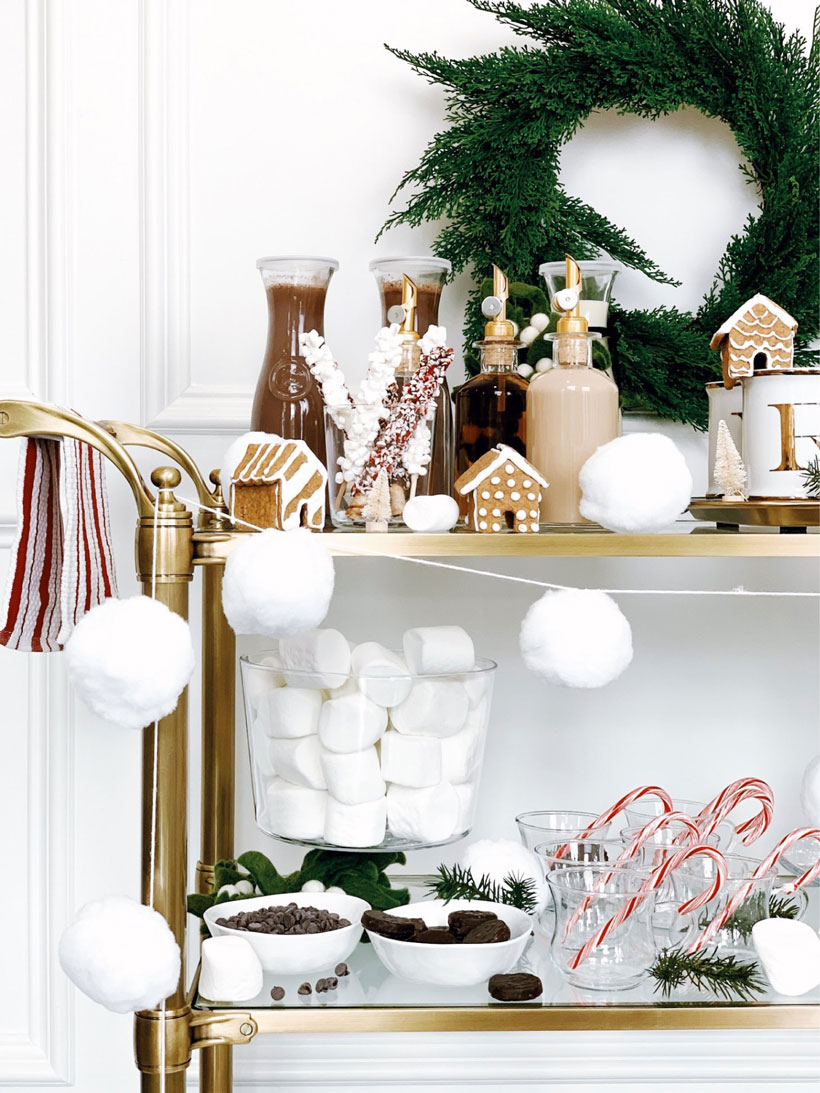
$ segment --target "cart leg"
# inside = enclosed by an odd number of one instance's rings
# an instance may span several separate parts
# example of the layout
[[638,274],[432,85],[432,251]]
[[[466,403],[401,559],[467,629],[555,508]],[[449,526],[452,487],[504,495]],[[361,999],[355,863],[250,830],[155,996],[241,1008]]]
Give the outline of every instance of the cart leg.
[[232,1093],[232,1045],[221,1045],[202,1049],[200,1053],[200,1093]]

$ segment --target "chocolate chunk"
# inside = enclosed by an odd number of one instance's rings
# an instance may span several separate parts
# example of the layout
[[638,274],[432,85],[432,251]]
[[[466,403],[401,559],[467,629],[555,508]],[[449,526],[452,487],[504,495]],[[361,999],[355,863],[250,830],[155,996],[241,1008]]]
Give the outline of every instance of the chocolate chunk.
[[275,1001],[281,1001],[285,996],[285,990],[280,986],[274,986],[271,990],[270,994],[272,999]]
[[336,990],[338,986],[338,980],[335,976],[331,976],[326,979],[326,989],[329,991]]
[[482,923],[470,930],[463,939],[463,944],[486,944],[503,942],[510,940],[511,935],[508,925],[501,919]]
[[349,970],[347,964],[342,962],[338,964],[335,968],[335,972],[336,976],[340,977],[344,977],[349,975]]
[[490,995],[495,999],[501,1001],[525,1001],[535,999],[543,993],[543,985],[541,980],[538,976],[527,973],[514,973],[510,974],[498,974],[491,977],[488,986]]
[[238,930],[246,930],[264,934],[290,935],[316,934],[341,929],[350,925],[349,921],[340,917],[337,913],[311,906],[299,908],[292,903],[286,906],[273,906],[250,912],[241,912],[228,918],[218,919],[219,925]]
[[304,981],[299,987],[297,993],[301,996],[307,996],[312,994],[312,988],[310,983]]
[[316,993],[323,993],[328,990],[327,981],[325,978],[320,978],[315,985],[315,989]]
[[413,937],[416,927],[412,920],[390,915],[384,912],[376,910],[367,910],[362,914],[361,923],[366,929],[385,937],[396,940],[407,940]]
[[416,932],[412,940],[417,943],[428,944],[457,944],[456,939],[447,927],[434,927]]
[[448,916],[448,925],[451,932],[457,939],[462,940],[470,930],[483,923],[497,920],[497,916],[494,912],[477,910],[461,910],[451,912]]

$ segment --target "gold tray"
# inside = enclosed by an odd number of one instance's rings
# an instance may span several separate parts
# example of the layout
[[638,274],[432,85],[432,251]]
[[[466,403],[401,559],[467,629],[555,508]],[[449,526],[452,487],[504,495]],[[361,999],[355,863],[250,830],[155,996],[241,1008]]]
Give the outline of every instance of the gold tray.
[[716,498],[694,498],[688,508],[694,519],[732,525],[743,525],[803,529],[820,525],[820,502],[812,500],[770,500],[726,501]]

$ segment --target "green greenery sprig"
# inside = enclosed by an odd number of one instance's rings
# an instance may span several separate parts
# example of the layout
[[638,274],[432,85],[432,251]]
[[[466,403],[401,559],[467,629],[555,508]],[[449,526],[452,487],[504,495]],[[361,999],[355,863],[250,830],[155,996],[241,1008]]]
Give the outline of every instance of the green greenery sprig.
[[[762,905],[766,898],[764,893],[758,893],[747,898],[727,920],[723,929],[736,934],[745,941],[751,937],[753,926],[765,917],[774,918],[796,919],[799,913],[799,905],[795,900],[787,896],[771,895],[768,900],[768,917],[765,912]],[[705,930],[712,920],[705,913],[698,922],[698,929]]]
[[756,963],[739,961],[735,955],[719,955],[717,949],[702,953],[687,953],[679,948],[662,950],[650,969],[650,974],[656,981],[655,992],[659,991],[667,998],[674,989],[683,985],[691,985],[700,990],[710,990],[727,1001],[753,1001],[758,994],[764,990],[765,984]]
[[484,874],[476,881],[470,869],[456,864],[450,866],[443,864],[437,869],[437,879],[428,885],[428,890],[438,898],[448,902],[456,899],[471,900],[481,900],[509,905],[525,911],[534,910],[537,905],[537,888],[534,880],[511,873],[505,877],[502,883],[497,883]]
[[808,498],[815,500],[820,500],[820,457],[816,457],[809,462],[806,469],[801,476],[802,482]]
[[796,364],[811,364],[816,357],[807,348],[820,329],[815,297],[818,274],[818,103],[820,99],[820,48],[809,53],[801,34],[788,35],[761,0],[542,0],[538,3],[503,0],[465,0],[510,26],[526,43],[486,55],[455,59],[387,47],[427,80],[445,90],[447,127],[433,137],[418,163],[404,174],[397,190],[411,194],[405,206],[394,210],[383,227],[445,221],[436,238],[436,253],[451,260],[456,271],[471,267],[474,279],[465,328],[465,360],[470,374],[479,367],[472,343],[482,336],[481,284],[496,261],[512,281],[531,286],[538,283],[537,265],[570,253],[582,263],[603,253],[661,283],[676,284],[626,232],[567,191],[561,179],[561,150],[593,111],[613,110],[654,120],[687,105],[728,124],[746,161],[740,168],[759,196],[759,208],[728,243],[711,286],[694,315],[669,306],[640,311],[611,307],[613,369],[625,406],[639,406],[703,428],[708,413],[703,384],[720,377],[719,357],[708,348],[711,335],[749,296],[763,291],[798,320]]

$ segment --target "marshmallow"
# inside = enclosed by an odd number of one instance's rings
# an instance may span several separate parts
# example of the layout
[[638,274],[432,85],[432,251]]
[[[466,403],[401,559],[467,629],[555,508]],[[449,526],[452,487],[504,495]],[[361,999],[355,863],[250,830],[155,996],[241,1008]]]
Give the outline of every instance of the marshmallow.
[[416,789],[393,784],[389,788],[386,796],[388,825],[391,833],[395,837],[427,843],[442,842],[454,832],[459,815],[459,797],[451,784],[443,782],[433,787]]
[[468,672],[475,667],[475,654],[472,640],[463,628],[456,626],[440,626],[410,629],[403,635],[403,647],[406,661],[411,672],[416,675],[438,675]]
[[384,796],[386,789],[380,766],[376,748],[372,746],[360,751],[345,753],[335,753],[322,748],[322,765],[328,789],[332,799],[344,804],[355,805],[369,802]]
[[452,834],[462,835],[468,832],[472,824],[475,795],[475,786],[469,783],[452,786],[458,797],[459,805],[457,818]]
[[199,993],[212,1001],[239,1002],[250,1000],[261,992],[263,985],[263,970],[259,959],[248,941],[239,937],[222,935],[208,938],[201,943],[201,968],[199,982]]
[[407,501],[402,512],[402,519],[411,531],[425,533],[435,533],[446,532],[452,529],[458,521],[459,515],[458,503],[450,495],[420,495]]
[[364,694],[359,693],[328,700],[323,704],[319,721],[319,734],[322,745],[330,751],[341,753],[360,751],[374,744],[384,732],[387,722],[387,711],[371,702]]
[[287,838],[313,840],[323,838],[328,796],[326,791],[297,786],[281,778],[276,778],[269,784],[266,796],[266,806],[265,816],[273,832],[282,837]]
[[776,992],[788,996],[800,996],[820,985],[820,938],[808,923],[799,921],[777,918],[759,920],[752,928],[753,943],[770,984]]
[[274,777],[275,771],[271,749],[271,741],[268,737],[265,724],[257,718],[253,723],[252,740],[253,767],[261,774],[269,778]]
[[341,677],[348,676],[350,669],[350,646],[342,634],[335,629],[318,629],[301,635],[281,640],[279,651],[286,683],[296,687],[307,687],[315,689],[330,689],[341,685],[344,681]]
[[341,697],[346,695],[359,693],[359,688],[356,679],[351,676],[347,678],[343,684],[337,687],[330,689],[326,692],[326,698],[333,699]]
[[394,653],[375,642],[367,642],[359,645],[353,650],[351,661],[353,674],[357,677],[357,684],[362,693],[379,706],[388,707],[399,704],[409,693],[412,683],[406,664]]
[[271,758],[274,770],[278,776],[297,785],[319,790],[328,788],[326,783],[321,760],[321,750],[317,734],[304,737],[289,739],[271,739],[270,744]]
[[367,848],[381,844],[385,836],[387,803],[384,796],[370,802],[353,805],[342,803],[329,796],[327,807],[327,816],[324,834],[325,841],[333,845],[346,847]]
[[302,737],[317,733],[320,713],[322,706],[322,696],[319,691],[296,687],[282,687],[267,694],[260,702],[258,721],[269,736],[285,738]]
[[468,722],[463,729],[452,736],[441,740],[441,780],[457,783],[464,783],[470,778],[480,762],[484,740],[483,728],[470,723],[468,718]]
[[380,743],[382,775],[386,781],[409,787],[420,788],[436,785],[442,779],[442,742],[433,737],[409,736],[392,731],[385,734]]
[[479,671],[456,677],[466,690],[471,709],[477,707],[485,698],[489,699],[493,681],[491,671]]
[[269,692],[284,685],[284,677],[281,672],[281,662],[277,654],[271,653],[260,658],[259,663],[247,664],[242,675],[243,689],[253,708],[257,709],[260,702]]
[[420,680],[415,683],[406,699],[399,705],[391,709],[390,717],[392,725],[400,732],[412,735],[426,735],[440,737],[449,736],[457,732],[464,724],[468,710],[467,694],[462,685],[456,681]]

